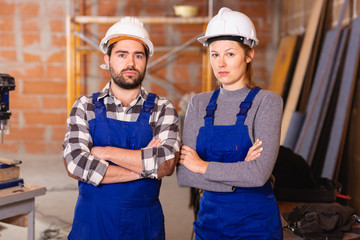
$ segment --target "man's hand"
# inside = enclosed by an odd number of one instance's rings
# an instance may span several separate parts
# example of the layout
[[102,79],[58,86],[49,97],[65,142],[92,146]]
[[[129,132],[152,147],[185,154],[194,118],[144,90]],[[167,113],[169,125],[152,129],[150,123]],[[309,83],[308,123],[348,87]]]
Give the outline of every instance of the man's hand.
[[148,147],[159,147],[161,144],[161,139],[155,139],[155,138],[151,140],[147,146]]
[[258,139],[257,139],[255,143],[254,143],[252,147],[250,147],[244,161],[251,161],[259,157],[260,156],[263,149],[261,146],[263,142]]

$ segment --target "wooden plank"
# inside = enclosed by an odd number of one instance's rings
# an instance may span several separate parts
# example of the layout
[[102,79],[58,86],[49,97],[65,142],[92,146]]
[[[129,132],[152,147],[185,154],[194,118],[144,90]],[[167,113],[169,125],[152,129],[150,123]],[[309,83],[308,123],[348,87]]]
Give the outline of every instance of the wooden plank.
[[282,119],[281,134],[281,138],[280,143],[283,144],[291,119],[292,114],[296,109],[296,108],[304,79],[308,65],[309,60],[311,56],[313,46],[316,34],[319,24],[322,13],[325,9],[325,0],[318,0],[314,2],[313,9],[310,16],[308,20],[307,27],[300,53],[297,63],[294,75],[285,107],[284,114]]
[[336,116],[332,125],[331,130],[330,139],[321,176],[326,178],[335,179],[337,178],[336,167],[339,164],[343,150],[347,127],[348,127],[351,105],[353,99],[355,82],[358,71],[360,56],[360,18],[358,17],[352,22],[349,43],[348,43],[346,56],[340,89],[339,92],[338,101],[336,105],[335,116]]
[[299,154],[311,165],[320,134],[324,123],[324,117],[328,109],[329,101],[332,94],[339,67],[343,54],[343,52],[347,37],[347,30],[342,34],[341,43],[339,44],[340,29],[337,28],[327,33],[315,78],[311,91],[306,112],[306,116],[294,151]]
[[[299,99],[298,101],[297,110],[302,113],[305,113],[312,86],[313,81],[317,66],[318,62],[319,53],[321,48],[321,45],[325,31],[326,26],[325,23],[328,16],[326,15],[328,15],[332,16],[332,12],[327,13],[326,9],[325,11],[323,11],[320,17],[319,22],[318,30],[315,37],[312,50],[311,57],[309,60],[308,67],[305,74],[303,83]],[[326,1],[324,8],[327,9],[330,1]]]
[[295,55],[297,44],[300,37],[296,35],[292,36],[287,36],[281,39],[275,64],[274,68],[268,89],[274,92],[283,97],[284,97],[285,86],[289,80],[289,75],[293,62]]
[[27,227],[28,225],[27,218],[27,214],[24,214],[16,216],[0,220],[2,222],[18,226],[23,227]]
[[46,191],[46,188],[42,186],[30,185],[28,185],[24,187],[13,187],[0,190],[0,206],[3,205],[15,202],[33,198],[37,196],[44,195]]
[[19,177],[20,173],[20,167],[16,166],[13,166],[5,168],[0,168],[0,181],[5,181],[15,179]]
[[14,165],[21,164],[21,161],[7,158],[1,157],[0,158],[0,163],[2,163],[10,165]]

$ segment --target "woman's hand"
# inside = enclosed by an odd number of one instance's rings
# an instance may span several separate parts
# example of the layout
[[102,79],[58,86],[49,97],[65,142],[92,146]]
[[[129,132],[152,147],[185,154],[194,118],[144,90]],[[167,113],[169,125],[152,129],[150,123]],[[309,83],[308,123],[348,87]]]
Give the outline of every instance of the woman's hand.
[[254,143],[252,147],[250,147],[244,161],[251,161],[257,158],[261,155],[261,153],[263,150],[262,146],[261,148],[262,142],[258,138],[255,143]]
[[181,149],[179,163],[184,165],[186,168],[195,173],[205,174],[207,167],[209,163],[205,161],[204,161],[198,156],[197,152],[188,146],[184,145],[183,145]]

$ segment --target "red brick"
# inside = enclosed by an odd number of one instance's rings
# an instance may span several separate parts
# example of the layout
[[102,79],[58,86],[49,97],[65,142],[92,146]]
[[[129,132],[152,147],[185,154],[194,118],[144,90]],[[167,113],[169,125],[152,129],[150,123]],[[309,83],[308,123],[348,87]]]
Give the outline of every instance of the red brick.
[[66,130],[66,126],[65,123],[63,127],[53,127],[52,130],[51,136],[51,140],[54,140],[63,141],[65,136]]
[[50,27],[50,31],[53,32],[59,32],[64,33],[65,31],[65,22],[64,20],[56,19],[52,19],[49,21]]
[[51,55],[47,58],[47,62],[50,63],[65,63],[66,61],[66,50],[61,50],[60,52],[56,52]]
[[36,127],[24,127],[20,128],[15,126],[10,125],[10,134],[6,137],[10,140],[34,140],[43,139],[44,137],[45,130],[44,128]]
[[13,33],[9,33],[3,32],[1,33],[0,34],[0,47],[15,47],[15,35]]
[[[14,29],[14,18],[12,15],[11,17],[1,16],[0,25],[0,31],[13,31]],[[0,2],[0,6],[1,8],[1,4]]]
[[1,1],[0,4],[0,15],[11,15],[11,16],[15,15],[15,4],[8,1]]
[[5,135],[3,136],[4,142],[0,144],[0,152],[5,153],[17,153],[19,151],[20,147],[20,145],[18,141],[9,141],[8,138],[9,135]]
[[116,15],[117,5],[116,7],[116,2],[110,2],[100,1],[98,5],[98,15],[103,16],[112,16]]
[[26,94],[64,94],[66,91],[66,82],[44,81],[24,81],[23,84],[23,93]]
[[14,78],[33,78],[37,79],[45,77],[44,76],[44,68],[42,64],[23,64],[19,65],[17,70],[14,70],[12,74]]
[[150,91],[159,95],[165,97],[168,95],[168,91],[166,89],[159,85],[155,83],[152,83],[150,89],[149,89]]
[[60,78],[65,79],[66,77],[66,68],[65,64],[48,64],[46,68],[46,77],[49,78]]
[[42,59],[40,55],[39,57],[40,52],[36,54],[34,54],[23,52],[23,57],[25,62],[42,62]]
[[1,59],[0,61],[5,61],[3,62],[8,61],[13,62],[17,61],[17,55],[15,50],[0,50],[0,59]]
[[48,16],[55,17],[64,17],[66,14],[66,4],[62,1],[51,1],[51,4],[47,4],[46,8],[47,14]]
[[18,10],[20,15],[25,16],[25,15],[38,16],[39,14],[39,10],[40,6],[38,5],[41,3],[23,2],[19,2],[17,5]]
[[23,31],[33,31],[40,32],[41,30],[40,21],[38,16],[31,16],[23,15],[25,16],[21,16],[21,27]]
[[64,33],[58,34],[60,33],[54,33],[56,34],[52,34],[51,39],[51,43],[53,46],[54,47],[65,47],[66,45],[66,37]]
[[32,154],[41,154],[46,153],[46,142],[41,141],[25,141],[24,144],[25,149],[27,153]]
[[49,110],[62,109],[66,109],[67,107],[67,98],[66,96],[62,97],[58,97],[54,96],[56,97],[42,97],[42,106],[44,110]]
[[66,113],[41,112],[37,111],[35,112],[25,112],[23,113],[25,124],[32,124],[37,125],[41,124],[48,125],[62,125],[66,124]]
[[49,142],[46,142],[46,153],[53,154],[61,154],[62,150],[62,142],[64,141],[53,141]]
[[180,55],[180,56],[176,58],[175,64],[183,64],[187,65],[190,64],[200,64],[199,68],[200,66],[201,68],[202,60],[202,53],[200,51],[197,53],[192,53]]
[[14,95],[16,96],[11,96],[10,103],[11,108],[13,108],[19,110],[32,110],[36,109],[40,110],[40,104],[39,97],[28,96],[24,95]]
[[22,33],[23,39],[23,46],[27,46],[37,44],[35,45],[40,45],[41,41],[41,37],[40,33],[34,33],[24,32]]

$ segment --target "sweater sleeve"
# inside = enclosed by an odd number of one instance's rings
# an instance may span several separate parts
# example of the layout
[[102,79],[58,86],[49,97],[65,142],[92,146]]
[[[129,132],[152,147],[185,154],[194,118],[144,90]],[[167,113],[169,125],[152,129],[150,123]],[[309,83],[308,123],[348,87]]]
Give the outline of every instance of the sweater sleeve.
[[[229,192],[233,190],[233,187],[230,185],[219,182],[219,181],[215,182],[210,179],[205,178],[205,176],[201,174],[197,174],[190,171],[187,168],[180,164],[178,164],[177,169],[177,179],[180,186],[189,186],[211,191],[224,192]],[[196,150],[196,141],[198,133],[200,126],[198,126],[199,118],[203,119],[203,114],[198,109],[204,109],[195,105],[201,102],[196,99],[198,96],[196,95],[192,97],[188,106],[185,118],[183,132],[182,140],[183,144],[188,146]]]
[[[259,139],[263,141],[263,145],[262,146],[264,149],[260,157],[252,161],[229,163],[210,162],[204,175],[204,178],[213,182],[220,182],[231,186],[240,187],[259,187],[264,185],[270,178],[277,158],[279,148],[280,136],[280,129],[282,116],[283,102],[280,96],[268,91],[261,91],[263,95],[255,98],[253,106],[249,111],[245,124],[248,125],[249,134],[252,141]],[[255,102],[257,99],[258,103]]]

